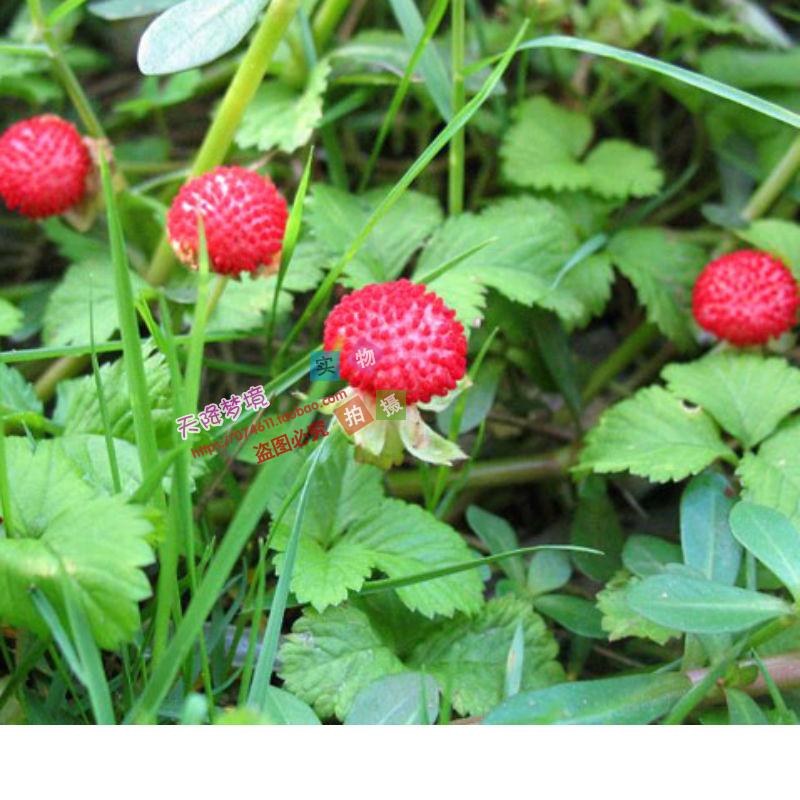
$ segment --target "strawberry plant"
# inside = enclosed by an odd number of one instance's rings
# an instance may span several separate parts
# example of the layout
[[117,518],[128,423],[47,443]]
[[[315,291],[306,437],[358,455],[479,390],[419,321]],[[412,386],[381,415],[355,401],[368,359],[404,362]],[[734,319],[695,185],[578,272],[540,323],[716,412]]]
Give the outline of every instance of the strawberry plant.
[[754,13],[749,3],[610,0],[476,3],[465,0],[125,0],[24,0],[0,11],[0,722],[40,724],[795,724],[800,710],[800,353],[797,347],[800,264],[800,99],[796,88],[798,17],[787,5]]

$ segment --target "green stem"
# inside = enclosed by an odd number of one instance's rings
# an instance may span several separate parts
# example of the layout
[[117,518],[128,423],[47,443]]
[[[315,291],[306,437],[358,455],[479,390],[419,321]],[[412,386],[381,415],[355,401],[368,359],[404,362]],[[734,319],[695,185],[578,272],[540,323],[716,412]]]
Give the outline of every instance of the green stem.
[[651,343],[658,337],[660,331],[652,324],[646,321],[637,328],[596,368],[587,381],[582,394],[582,398],[585,404],[592,399],[617,375],[624,369]]
[[[563,476],[573,459],[572,448],[564,448],[553,452],[532,456],[486,460],[472,465],[464,489],[476,488],[485,489],[491,487],[530,483]],[[418,470],[404,470],[387,475],[387,483],[390,493],[403,498],[422,495],[422,476]],[[446,486],[458,480],[464,468],[457,470],[451,470],[447,477]]]
[[[300,5],[300,0],[272,0],[242,61],[216,113],[193,164],[191,174],[197,176],[215,167],[223,162],[245,111],[262,81],[277,48]],[[168,279],[175,258],[165,236],[159,245],[147,276],[152,285],[161,285]]]
[[761,217],[771,206],[791,180],[800,167],[800,136],[798,136],[767,178],[753,194],[742,212],[742,217],[749,222]]
[[89,357],[85,355],[80,355],[60,358],[51,364],[37,380],[34,386],[35,393],[39,399],[45,401],[51,398],[55,391],[57,385],[61,380],[69,378],[81,372],[89,361]]
[[351,0],[324,0],[319,9],[316,13],[314,19],[312,26],[314,41],[318,51],[322,49],[329,40],[340,21],[350,4]]
[[103,128],[78,80],[63,54],[60,44],[48,25],[42,9],[41,0],[27,0],[30,14],[34,24],[48,48],[55,72],[59,80],[68,94],[88,133],[93,137],[102,139],[106,138]]
[[5,444],[5,422],[3,416],[0,414],[0,505],[2,505],[3,518],[2,521],[5,527],[6,537],[12,538],[14,528],[12,516],[11,494],[7,468]]
[[[451,7],[452,22],[451,27],[452,102],[454,115],[460,111],[465,101],[464,74],[465,34],[465,0],[452,0]],[[449,156],[448,191],[448,206],[451,215],[459,214],[463,209],[465,161],[465,129],[461,128],[454,135],[450,143]]]

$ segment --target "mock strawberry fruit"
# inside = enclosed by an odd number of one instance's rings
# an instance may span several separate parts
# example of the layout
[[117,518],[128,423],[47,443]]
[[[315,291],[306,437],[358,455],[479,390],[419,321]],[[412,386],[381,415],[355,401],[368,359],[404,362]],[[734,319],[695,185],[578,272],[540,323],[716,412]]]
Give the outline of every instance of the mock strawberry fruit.
[[352,386],[374,395],[379,390],[405,390],[407,405],[430,401],[433,396],[445,396],[465,374],[467,346],[463,325],[454,319],[455,313],[434,292],[426,292],[425,286],[403,279],[394,282],[368,285],[343,298],[331,311],[325,323],[324,336],[324,350],[340,350],[340,375]]
[[90,153],[79,133],[73,125],[60,117],[47,114],[14,123],[0,137],[0,195],[9,209],[18,211],[25,216],[36,219],[62,214],[80,202],[86,193],[88,177],[92,168]]
[[741,250],[723,256],[709,263],[700,274],[694,286],[692,302],[694,317],[700,327],[737,346],[745,346],[762,344],[794,327],[800,302],[797,283],[790,270],[779,260],[764,252],[752,250]]
[[277,271],[288,214],[285,200],[270,179],[245,168],[234,166],[217,168],[187,182],[175,197],[167,216],[168,235],[173,249],[180,260],[196,269],[199,256],[198,231],[198,215],[202,217],[212,269],[217,273],[236,276],[244,272],[254,272],[262,268],[268,272]]

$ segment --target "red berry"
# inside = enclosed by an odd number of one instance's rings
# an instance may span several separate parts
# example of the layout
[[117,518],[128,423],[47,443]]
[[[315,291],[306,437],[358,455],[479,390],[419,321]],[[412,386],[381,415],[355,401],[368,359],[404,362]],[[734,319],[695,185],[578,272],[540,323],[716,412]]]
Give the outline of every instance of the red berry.
[[[403,279],[393,282],[369,285],[345,297],[331,311],[325,323],[324,336],[324,350],[340,350],[340,374],[351,385],[373,394],[378,390],[406,390],[406,404],[431,401],[432,396],[445,396],[465,374],[467,343],[462,324],[454,319],[455,315],[434,292],[426,292],[425,286]],[[374,353],[374,365],[370,364],[369,350]]]
[[791,272],[782,262],[765,252],[749,250],[741,250],[721,257],[708,264],[697,279],[693,292],[693,312],[698,325],[713,334],[738,346],[762,344],[794,327],[800,300],[797,284]]
[[89,150],[76,129],[72,124],[54,115],[42,115],[15,123],[0,136],[0,194],[8,207],[30,218],[41,218],[61,214],[81,201],[86,191],[87,178],[92,166]]
[[277,268],[287,220],[287,207],[284,199],[270,179],[245,168],[236,166],[217,168],[187,182],[175,197],[167,216],[167,228],[171,244],[179,259],[190,266],[197,268],[198,258],[198,215],[202,216],[212,269],[218,273],[236,276],[243,272],[254,272],[261,266]]

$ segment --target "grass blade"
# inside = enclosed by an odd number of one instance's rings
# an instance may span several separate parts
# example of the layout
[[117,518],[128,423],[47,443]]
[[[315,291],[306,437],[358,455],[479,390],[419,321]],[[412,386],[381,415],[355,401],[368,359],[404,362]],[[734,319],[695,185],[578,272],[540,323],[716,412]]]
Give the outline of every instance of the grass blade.
[[277,276],[275,290],[267,328],[266,343],[266,350],[269,355],[272,351],[272,345],[279,295],[297,243],[301,227],[305,199],[309,183],[314,151],[313,145],[309,150],[303,173],[296,192],[289,217],[287,221],[284,238],[280,266]]
[[568,49],[608,58],[657,73],[676,80],[783,122],[795,128],[800,128],[800,115],[774,103],[693,71],[627,50],[575,37],[555,35],[538,38],[524,42],[519,46],[520,50],[545,48]]
[[488,556],[398,578],[391,578],[368,581],[364,583],[361,589],[357,594],[362,595],[403,587],[476,568],[485,565],[492,564],[510,557],[525,555],[544,550],[562,550],[603,555],[602,551],[591,548],[569,545],[542,545],[530,547],[519,548]]
[[325,439],[320,447],[314,452],[309,461],[299,498],[296,514],[284,558],[283,567],[274,593],[261,651],[259,655],[248,699],[248,705],[263,710],[266,703],[273,670],[295,562],[305,510],[315,469],[332,438]]
[[[425,42],[420,60],[420,70],[431,97],[443,119],[448,122],[453,116],[451,97],[450,80],[446,66],[432,43]],[[418,9],[413,0],[389,0],[394,15],[402,30],[408,46],[413,48],[424,35],[424,26]]]

